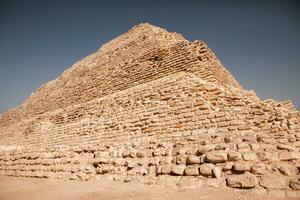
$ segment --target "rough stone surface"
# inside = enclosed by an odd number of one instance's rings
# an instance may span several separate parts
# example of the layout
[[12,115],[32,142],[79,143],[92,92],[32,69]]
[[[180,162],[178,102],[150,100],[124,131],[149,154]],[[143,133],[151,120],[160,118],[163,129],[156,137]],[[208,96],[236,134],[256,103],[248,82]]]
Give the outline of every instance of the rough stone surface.
[[214,164],[208,163],[203,163],[205,164],[201,164],[199,170],[200,174],[204,176],[212,176],[213,174],[213,169],[215,168]]
[[206,154],[206,158],[207,162],[212,163],[222,163],[227,161],[227,154],[226,152],[218,151],[213,151],[215,152],[210,152]]
[[289,182],[289,186],[294,190],[300,190],[300,177],[298,177],[291,179]]
[[248,174],[243,174],[241,175],[232,175],[228,177],[227,177],[226,181],[228,186],[234,188],[246,189],[253,188],[257,185],[257,179],[254,175]]
[[[300,162],[300,115],[290,100],[279,102],[270,99],[262,100],[252,91],[245,90],[234,78],[204,42],[200,41],[190,42],[179,34],[169,32],[164,29],[147,24],[140,24],[117,38],[105,44],[97,51],[76,63],[56,79],[42,86],[19,106],[0,115],[0,175],[22,177],[81,180],[85,181],[102,177],[114,180],[138,180],[144,183],[150,183],[160,179],[173,180],[178,184],[179,179],[185,176],[192,179],[182,179],[185,186],[185,180],[194,180],[198,178],[218,180],[226,179],[228,186],[238,188],[253,188],[259,179],[262,186],[271,190],[294,191],[298,190],[298,181],[294,178],[299,176]],[[276,176],[278,180],[274,181],[271,176]]]
[[285,189],[287,186],[287,182],[285,178],[281,176],[273,175],[272,175],[266,174],[268,175],[263,175],[259,183],[262,187],[269,189]]
[[184,175],[191,176],[195,176],[199,175],[199,167],[197,166],[187,166],[185,169],[184,173],[186,174]]
[[171,172],[176,175],[183,175],[184,173],[185,168],[186,166],[182,164],[180,165],[172,165],[172,167]]

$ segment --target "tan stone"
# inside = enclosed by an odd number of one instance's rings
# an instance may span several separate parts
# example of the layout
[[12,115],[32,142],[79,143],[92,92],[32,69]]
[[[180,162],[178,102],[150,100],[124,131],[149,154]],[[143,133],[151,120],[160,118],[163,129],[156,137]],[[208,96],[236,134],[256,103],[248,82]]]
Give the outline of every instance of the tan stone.
[[180,165],[172,165],[171,170],[172,173],[176,175],[183,175],[184,173],[185,168],[186,166],[182,164],[178,164]]
[[187,158],[186,163],[189,164],[200,164],[200,158],[197,156],[193,155],[189,155]]
[[251,167],[251,164],[248,162],[236,162],[235,164],[234,162],[232,169],[237,172],[241,172],[250,171]]
[[208,163],[203,163],[205,164],[201,164],[199,168],[199,171],[201,175],[206,176],[212,176],[213,174],[213,169],[215,168],[214,164]]
[[227,184],[229,187],[236,188],[246,189],[253,188],[257,185],[257,180],[255,176],[250,174],[243,174],[239,175],[231,175],[226,178]]
[[227,153],[222,151],[214,151],[212,152],[208,152],[206,155],[206,161],[210,163],[222,163],[227,161]]
[[189,165],[191,166],[187,166],[184,171],[184,174],[187,176],[195,176],[199,175],[199,167],[194,165]]
[[269,189],[285,189],[287,187],[287,183],[286,178],[282,176],[279,176],[266,174],[265,175],[264,174],[259,182],[259,184],[263,187]]
[[294,190],[300,190],[300,178],[298,177],[294,178],[289,181],[289,186]]

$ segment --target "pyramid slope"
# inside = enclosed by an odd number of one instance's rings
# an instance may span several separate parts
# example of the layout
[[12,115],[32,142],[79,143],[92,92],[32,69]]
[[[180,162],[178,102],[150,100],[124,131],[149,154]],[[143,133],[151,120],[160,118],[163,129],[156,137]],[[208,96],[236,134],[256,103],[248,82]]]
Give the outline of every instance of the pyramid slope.
[[197,41],[193,42],[189,42],[177,33],[170,33],[163,29],[147,24],[142,24],[133,28],[121,36],[104,45],[96,52],[80,61],[67,70],[58,78],[44,85],[35,92],[19,107],[3,114],[0,118],[0,125],[5,126],[17,122],[23,119],[28,119],[37,115],[67,106],[85,102],[149,81],[171,74],[181,71],[189,71],[199,75],[203,79],[212,82],[216,82],[225,87],[241,87],[206,45],[202,42]]
[[141,24],[101,47],[98,51],[75,64],[57,79],[50,82],[39,89],[18,108],[9,111],[0,116],[0,175],[79,180],[102,179],[106,177],[124,181],[139,180],[150,183],[172,176],[179,177],[183,176],[193,183],[195,177],[208,182],[213,178],[222,184],[235,188],[259,190],[266,193],[274,189],[288,195],[298,196],[300,160],[300,114],[290,101],[277,102],[270,99],[260,100],[253,91],[244,90],[234,78],[223,66],[206,44],[200,41],[189,42],[179,35],[148,24]]

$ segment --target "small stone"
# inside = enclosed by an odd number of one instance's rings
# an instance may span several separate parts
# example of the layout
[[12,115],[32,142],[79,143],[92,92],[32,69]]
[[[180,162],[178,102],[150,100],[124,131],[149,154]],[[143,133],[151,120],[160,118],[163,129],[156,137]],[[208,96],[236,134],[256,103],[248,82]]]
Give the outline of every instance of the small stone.
[[161,173],[164,174],[170,174],[172,170],[171,169],[171,165],[169,164],[165,164],[161,166]]
[[298,152],[280,152],[279,155],[279,159],[283,161],[293,160],[296,159],[300,159],[300,153]]
[[257,163],[251,166],[251,173],[255,174],[259,174],[261,175],[265,173],[266,171],[266,167],[264,163]]
[[141,150],[139,150],[136,152],[136,156],[140,158],[146,157],[145,156],[145,152]]
[[193,164],[200,164],[200,158],[197,156],[193,155],[189,155],[187,158],[186,163],[190,165]]
[[251,149],[250,148],[250,146],[246,143],[238,143],[237,146],[238,150],[243,151]]
[[250,163],[246,162],[237,162],[233,165],[232,169],[237,172],[241,172],[250,171],[251,167]]
[[287,184],[284,176],[280,176],[268,174],[264,174],[266,175],[263,175],[259,183],[261,186],[267,189],[285,189]]
[[215,149],[215,146],[211,144],[209,145],[200,146],[198,149],[198,153],[201,155],[210,151],[211,151]]
[[129,160],[127,160],[126,163],[128,169],[132,169],[133,168],[137,165],[135,161]]
[[251,143],[250,146],[252,151],[256,151],[260,149],[260,144],[258,143]]
[[113,164],[116,166],[124,166],[126,162],[125,161],[123,158],[116,158],[115,160],[114,158]]
[[192,165],[194,166],[188,166],[186,167],[184,172],[186,176],[195,176],[199,175],[199,171],[198,166],[196,166]]
[[215,166],[213,165],[215,164],[207,163],[203,163],[205,164],[201,164],[199,168],[200,174],[204,176],[211,176],[213,175],[213,171],[212,171]]
[[215,178],[218,178],[222,176],[222,169],[221,171],[220,167],[214,167],[213,170],[213,174]]
[[258,158],[255,152],[244,152],[242,156],[245,161],[257,161],[258,159]]
[[234,163],[232,162],[228,162],[224,164],[226,165],[223,166],[223,171],[227,171],[231,170]]
[[176,156],[176,163],[179,164],[186,164],[187,156],[185,155],[180,155],[182,154]]
[[279,172],[283,175],[288,176],[293,174],[290,167],[286,164],[282,164],[277,167]]
[[277,161],[279,160],[278,155],[278,153],[276,152],[261,152],[257,153],[257,154],[260,160],[265,161]]
[[227,153],[222,151],[214,151],[212,152],[208,152],[206,155],[206,161],[210,163],[223,163],[227,161]]
[[248,174],[242,174],[240,175],[231,175],[226,179],[227,183],[228,186],[234,188],[238,188],[245,189],[254,188],[257,184],[257,179],[254,175]]
[[240,153],[235,151],[229,151],[228,154],[228,160],[231,161],[237,161],[242,160],[242,157]]
[[294,190],[300,190],[300,177],[296,177],[298,178],[294,178],[289,181],[289,186]]
[[182,164],[178,165],[172,165],[171,170],[173,174],[178,175],[183,175],[184,173],[185,168],[186,166]]
[[100,151],[95,153],[95,158],[108,158],[109,156],[109,152]]

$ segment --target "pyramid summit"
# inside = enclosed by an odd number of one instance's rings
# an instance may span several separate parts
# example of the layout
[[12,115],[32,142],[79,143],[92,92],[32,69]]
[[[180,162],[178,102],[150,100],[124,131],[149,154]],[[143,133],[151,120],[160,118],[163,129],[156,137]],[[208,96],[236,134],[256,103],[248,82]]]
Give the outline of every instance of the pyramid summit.
[[76,63],[64,72],[56,79],[42,86],[18,107],[0,115],[0,173],[4,175],[88,180],[102,178],[110,174],[121,180],[138,179],[142,176],[157,178],[161,175],[200,176],[211,178],[216,177],[226,179],[228,187],[247,188],[261,187],[269,189],[269,185],[263,175],[279,177],[287,183],[283,190],[293,190],[293,186],[288,186],[289,181],[295,181],[294,177],[299,176],[300,148],[300,115],[290,101],[277,102],[271,99],[262,100],[252,91],[245,90],[235,79],[206,44],[201,41],[188,41],[183,36],[149,24],[144,23],[134,27],[127,32],[105,44],[97,51]]

